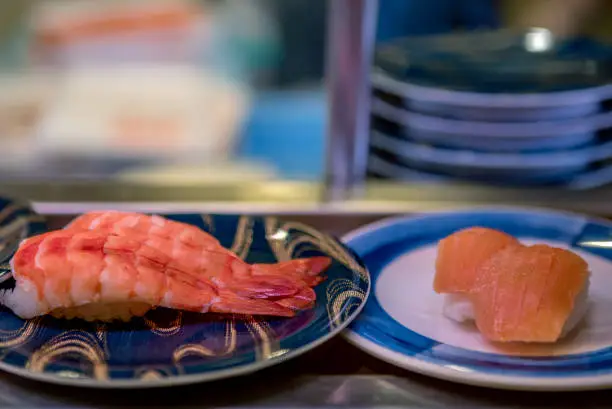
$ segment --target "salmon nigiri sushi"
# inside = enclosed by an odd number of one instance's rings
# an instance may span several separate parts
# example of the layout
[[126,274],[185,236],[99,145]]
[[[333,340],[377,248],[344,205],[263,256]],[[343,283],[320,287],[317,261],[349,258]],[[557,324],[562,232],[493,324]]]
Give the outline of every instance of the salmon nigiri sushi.
[[468,292],[474,287],[480,265],[497,252],[509,246],[517,246],[521,243],[511,235],[493,229],[481,227],[472,227],[455,232],[438,242],[438,250],[436,262],[436,273],[433,286],[436,292],[446,294],[444,302],[444,314],[450,318],[460,322],[473,320],[474,315],[472,303],[463,295]]
[[471,289],[474,285],[478,267],[495,253],[504,248],[510,246],[520,245],[519,241],[511,235],[492,229],[480,227],[473,227],[458,231],[443,239],[438,244],[438,252],[436,262],[436,274],[434,282],[434,290],[439,293],[462,293]]
[[485,338],[493,342],[523,342],[546,343],[556,342],[572,330],[580,321],[586,312],[590,273],[586,261],[571,251],[542,244],[526,246],[504,233],[476,228],[461,231],[442,240],[439,250],[434,289],[446,296],[443,313],[449,318],[458,321],[474,320],[478,329]]

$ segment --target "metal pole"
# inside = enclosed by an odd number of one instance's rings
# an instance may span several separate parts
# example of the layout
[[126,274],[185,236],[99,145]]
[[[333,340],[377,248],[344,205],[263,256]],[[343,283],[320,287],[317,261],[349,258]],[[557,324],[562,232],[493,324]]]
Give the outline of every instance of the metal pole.
[[328,97],[327,162],[326,179],[326,200],[343,200],[350,197],[355,190],[363,185],[366,178],[368,146],[370,122],[370,74],[375,43],[379,0],[328,0],[329,10],[326,78]]

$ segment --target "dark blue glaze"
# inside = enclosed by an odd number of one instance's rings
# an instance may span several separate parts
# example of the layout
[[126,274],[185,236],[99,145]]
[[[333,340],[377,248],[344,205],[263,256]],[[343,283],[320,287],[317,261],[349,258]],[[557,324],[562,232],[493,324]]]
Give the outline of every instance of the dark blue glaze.
[[[281,361],[309,349],[322,340],[339,332],[354,316],[366,297],[369,289],[369,279],[362,265],[348,250],[332,238],[325,235],[320,236],[326,241],[314,239],[307,227],[300,225],[286,226],[271,219],[233,215],[212,216],[182,215],[166,215],[172,219],[197,226],[209,232],[228,248],[238,241],[247,248],[245,260],[250,263],[271,263],[277,260],[266,231],[266,223],[276,226],[272,233],[281,230],[286,232],[286,238],[276,238],[282,247],[294,240],[307,239],[289,252],[292,258],[331,254],[336,259],[326,273],[328,279],[316,288],[317,302],[313,309],[300,312],[293,318],[248,318],[228,315],[187,313],[164,309],[158,309],[147,314],[144,319],[134,319],[128,323],[106,324],[89,323],[78,320],[62,320],[47,316],[28,322],[17,317],[8,309],[0,309],[0,368],[51,381],[66,381],[66,377],[83,377],[90,386],[93,378],[101,384],[143,380],[151,376],[163,377],[161,383],[172,384],[188,377],[191,381],[215,379],[216,374],[227,374],[228,370],[255,370]],[[32,325],[35,331],[20,339],[17,329]],[[355,291],[359,297],[341,297],[345,291]],[[41,231],[41,225],[32,226],[33,231]],[[335,252],[328,249],[331,242],[335,247]],[[49,347],[54,347],[58,353],[56,357]],[[355,269],[349,267],[347,260],[351,262]]]

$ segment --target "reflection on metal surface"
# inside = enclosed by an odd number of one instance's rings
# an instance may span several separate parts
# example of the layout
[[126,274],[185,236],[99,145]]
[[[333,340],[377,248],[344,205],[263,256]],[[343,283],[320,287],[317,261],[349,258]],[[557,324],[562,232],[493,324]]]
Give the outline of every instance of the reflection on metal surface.
[[[437,381],[432,381],[409,374],[405,377],[385,375],[300,376],[282,376],[270,377],[257,375],[211,384],[199,384],[192,387],[179,389],[179,393],[171,393],[166,389],[152,389],[136,396],[133,390],[114,390],[96,391],[78,388],[68,389],[16,381],[0,384],[0,403],[5,406],[84,408],[106,406],[119,407],[136,405],[153,407],[162,406],[183,407],[263,408],[365,408],[494,408],[509,407],[592,408],[602,408],[610,406],[610,394],[606,392],[583,394],[541,394],[508,392],[458,386]],[[144,371],[143,375],[150,379],[164,373],[148,373]]]
[[15,181],[13,182],[0,182],[0,190],[3,195],[14,197],[36,202],[97,202],[101,203],[116,202],[187,202],[200,201],[223,202],[255,202],[294,203],[319,202],[322,197],[323,184],[315,182],[287,181],[245,182],[237,181],[205,186],[194,187],[187,184],[172,184],[152,186],[147,184],[99,181],[54,183],[43,181],[35,182]]
[[365,181],[368,145],[370,100],[370,73],[375,43],[378,9],[378,0],[329,0],[329,29],[327,59],[327,81],[329,88],[329,115],[327,156],[327,199],[345,198],[354,187],[358,187]]
[[552,188],[524,189],[491,187],[458,183],[450,183],[442,185],[420,184],[380,181],[368,181],[360,197],[327,202],[323,200],[324,183],[286,182],[282,185],[293,185],[292,195],[274,195],[264,190],[256,194],[259,184],[249,186],[250,194],[244,194],[245,185],[237,183],[222,189],[193,189],[188,187],[172,186],[151,188],[146,186],[103,183],[76,184],[70,183],[57,185],[41,184],[0,184],[0,190],[6,195],[31,199],[36,211],[42,214],[76,214],[88,211],[110,209],[159,213],[178,212],[182,213],[249,214],[387,214],[411,212],[423,212],[467,206],[512,205],[549,207],[606,216],[611,215],[612,187],[577,192]]

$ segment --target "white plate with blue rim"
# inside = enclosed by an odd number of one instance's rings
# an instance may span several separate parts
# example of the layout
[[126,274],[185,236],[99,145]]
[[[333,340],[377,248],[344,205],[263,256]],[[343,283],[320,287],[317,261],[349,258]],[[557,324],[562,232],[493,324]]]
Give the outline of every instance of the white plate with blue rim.
[[[342,240],[361,257],[371,274],[372,293],[360,315],[343,334],[352,344],[376,357],[402,368],[426,375],[455,382],[502,389],[556,391],[600,389],[612,387],[612,270],[612,222],[590,218],[583,215],[538,209],[502,207],[453,211],[392,218],[368,225],[346,235]],[[542,243],[570,249],[583,257],[589,265],[592,275],[587,316],[569,336],[554,344],[523,345],[515,350],[507,347],[502,350],[497,346],[486,342],[473,325],[461,325],[447,319],[442,313],[442,297],[434,292],[432,287],[437,241],[455,231],[475,225],[493,228],[512,234],[525,243]]]

